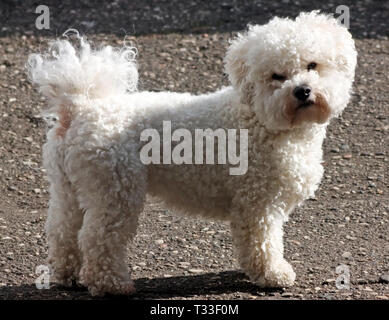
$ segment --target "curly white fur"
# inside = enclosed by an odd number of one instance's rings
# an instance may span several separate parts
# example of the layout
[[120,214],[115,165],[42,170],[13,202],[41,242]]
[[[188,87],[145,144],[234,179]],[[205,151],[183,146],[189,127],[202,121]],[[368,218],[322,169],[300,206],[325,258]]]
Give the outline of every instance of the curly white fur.
[[[295,20],[275,18],[263,26],[253,26],[234,40],[227,53],[226,66],[232,85],[216,92],[197,96],[170,92],[136,92],[136,85],[138,76],[134,59],[135,51],[129,47],[119,51],[110,47],[94,50],[81,38],[79,51],[66,40],[55,41],[48,56],[32,55],[29,60],[30,78],[50,100],[50,106],[58,115],[59,121],[49,132],[43,156],[50,182],[50,204],[46,228],[49,245],[49,258],[55,280],[67,284],[76,279],[87,286],[92,294],[115,293],[130,293],[134,290],[125,262],[127,240],[135,235],[138,217],[143,208],[146,193],[161,197],[167,205],[186,213],[231,221],[232,232],[242,268],[252,281],[261,286],[291,286],[295,279],[295,273],[283,256],[282,228],[293,208],[315,193],[322,176],[322,144],[329,119],[340,114],[349,101],[356,62],[354,43],[348,31],[333,18],[316,12],[302,14]],[[162,133],[162,120],[171,120],[173,129],[186,128],[193,133],[195,129],[242,128],[249,131],[248,170],[244,176],[230,176],[228,165],[145,165],[140,162],[139,151],[145,143],[140,141],[141,130],[153,128]],[[293,88],[306,83],[312,88],[312,104],[303,108],[293,95]],[[282,74],[286,79],[282,81],[272,79],[272,73]],[[307,71],[307,63],[316,62],[318,67]]]

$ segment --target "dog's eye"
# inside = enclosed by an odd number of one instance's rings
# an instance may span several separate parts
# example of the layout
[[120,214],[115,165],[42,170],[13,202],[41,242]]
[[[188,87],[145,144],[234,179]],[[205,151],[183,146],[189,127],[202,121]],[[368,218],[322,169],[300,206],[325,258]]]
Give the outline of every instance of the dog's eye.
[[274,73],[272,75],[272,79],[275,80],[282,81],[286,80],[286,77],[285,76]]
[[317,65],[317,63],[313,62],[312,62],[307,65],[307,69],[308,71],[311,70],[315,69]]

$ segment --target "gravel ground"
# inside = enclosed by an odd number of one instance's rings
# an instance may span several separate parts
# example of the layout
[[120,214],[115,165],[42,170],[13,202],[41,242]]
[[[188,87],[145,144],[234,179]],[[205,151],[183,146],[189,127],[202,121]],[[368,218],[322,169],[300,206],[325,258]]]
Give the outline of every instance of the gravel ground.
[[[389,4],[373,1],[341,1],[350,7],[351,31],[356,39],[359,60],[353,98],[342,117],[331,123],[324,146],[325,174],[316,198],[308,201],[294,212],[285,229],[285,254],[297,273],[296,285],[286,290],[262,290],[249,283],[239,270],[233,251],[228,224],[186,218],[165,209],[160,201],[149,199],[142,217],[138,234],[130,248],[131,258],[128,262],[139,290],[134,299],[378,299],[389,300],[389,184],[388,180],[389,80]],[[46,103],[27,82],[24,66],[28,53],[45,50],[47,42],[70,27],[76,28],[98,43],[120,45],[125,35],[138,46],[142,89],[188,91],[195,93],[210,91],[227,84],[222,62],[229,39],[249,23],[264,23],[273,15],[294,16],[302,10],[321,9],[328,12],[335,12],[336,3],[323,4],[319,1],[178,1],[114,1],[104,5],[99,1],[63,1],[59,4],[46,0],[51,10],[50,31],[34,29],[36,4],[32,1],[3,0],[0,8],[0,96],[0,299],[92,299],[84,288],[65,289],[54,285],[48,290],[37,290],[34,283],[36,266],[46,263],[47,248],[43,229],[48,200],[47,183],[41,161],[41,147],[45,139],[46,124],[39,115]],[[351,279],[350,290],[335,287],[336,267],[342,264],[349,266]]]

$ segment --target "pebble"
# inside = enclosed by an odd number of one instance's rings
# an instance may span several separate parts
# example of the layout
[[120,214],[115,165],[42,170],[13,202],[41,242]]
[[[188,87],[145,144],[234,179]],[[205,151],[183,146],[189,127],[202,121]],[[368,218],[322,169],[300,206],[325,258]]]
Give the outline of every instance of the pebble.
[[344,252],[342,255],[342,257],[348,259],[352,257],[352,253],[350,252]]
[[164,244],[164,240],[160,239],[159,239],[154,242],[158,245],[160,245]]
[[384,274],[386,275],[381,275],[379,278],[379,282],[384,283],[389,283],[389,274]]
[[188,271],[191,273],[201,273],[205,270],[199,269],[189,269]]
[[381,295],[379,295],[374,298],[384,300],[389,300],[389,297],[387,296]]
[[190,263],[188,262],[179,262],[180,267],[184,268],[188,268],[190,265]]
[[328,284],[333,283],[337,280],[330,278],[332,279],[328,279],[324,280],[323,284]]
[[294,296],[292,295],[294,294],[289,292],[285,292],[281,294],[281,296],[286,298]]

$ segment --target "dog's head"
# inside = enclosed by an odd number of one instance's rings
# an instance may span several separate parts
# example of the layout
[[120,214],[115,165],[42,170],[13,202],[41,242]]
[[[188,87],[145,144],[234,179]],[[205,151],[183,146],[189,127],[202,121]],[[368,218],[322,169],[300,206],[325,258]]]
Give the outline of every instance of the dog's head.
[[261,26],[251,26],[245,34],[241,34],[232,42],[225,59],[226,71],[233,86],[238,92],[242,103],[249,105],[257,114],[262,124],[271,129],[285,130],[306,125],[312,123],[326,123],[331,117],[339,115],[346,106],[350,97],[357,57],[353,39],[347,29],[331,16],[314,11],[310,13],[301,13],[295,20],[276,18],[272,19],[268,24]]

